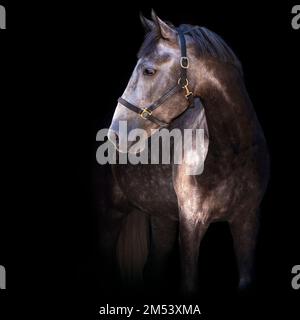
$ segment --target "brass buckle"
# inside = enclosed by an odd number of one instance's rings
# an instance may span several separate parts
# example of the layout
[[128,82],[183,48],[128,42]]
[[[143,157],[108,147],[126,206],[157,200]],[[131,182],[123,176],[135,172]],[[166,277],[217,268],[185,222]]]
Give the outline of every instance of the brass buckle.
[[181,57],[180,62],[180,64],[181,68],[188,69],[189,67],[189,58],[187,57]]
[[146,108],[144,108],[141,113],[140,115],[142,118],[146,120],[148,117],[149,116],[153,113],[152,112]]
[[193,92],[189,91],[189,89],[187,88],[185,88],[186,90],[185,98],[188,99],[189,97],[189,96],[193,95]]

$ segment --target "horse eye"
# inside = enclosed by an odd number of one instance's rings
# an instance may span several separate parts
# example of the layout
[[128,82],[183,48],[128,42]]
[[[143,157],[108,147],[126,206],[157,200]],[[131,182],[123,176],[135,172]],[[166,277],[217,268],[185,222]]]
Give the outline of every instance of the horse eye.
[[152,68],[146,68],[143,70],[143,74],[147,76],[153,76],[156,72],[156,70]]

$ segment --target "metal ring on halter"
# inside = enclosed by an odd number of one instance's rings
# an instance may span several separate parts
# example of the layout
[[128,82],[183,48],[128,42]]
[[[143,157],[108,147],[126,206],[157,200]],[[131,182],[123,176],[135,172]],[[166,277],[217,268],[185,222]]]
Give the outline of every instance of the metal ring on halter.
[[143,119],[147,119],[148,117],[149,116],[153,113],[152,112],[146,108],[144,108],[140,114],[140,115]]
[[182,58],[181,56],[180,63],[181,68],[188,69],[189,67],[189,58],[185,56],[183,56]]
[[178,79],[178,84],[183,86],[181,87],[184,88],[188,86],[189,84],[189,82],[187,78],[185,79],[186,83],[183,85],[179,82],[181,82],[181,78]]

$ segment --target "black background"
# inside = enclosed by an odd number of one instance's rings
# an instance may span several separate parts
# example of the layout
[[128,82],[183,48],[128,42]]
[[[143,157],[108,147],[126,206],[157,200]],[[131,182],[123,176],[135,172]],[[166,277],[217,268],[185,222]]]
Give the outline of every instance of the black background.
[[[120,296],[108,297],[100,271],[101,262],[97,257],[97,229],[92,197],[92,176],[95,172],[96,132],[109,124],[118,98],[124,89],[136,62],[136,54],[143,39],[143,32],[138,16],[140,11],[149,15],[153,6],[159,16],[177,25],[184,23],[203,25],[220,34],[236,53],[243,65],[246,85],[267,139],[271,155],[271,180],[262,207],[262,217],[257,256],[257,275],[256,288],[249,298],[238,296],[234,288],[237,282],[230,237],[225,226],[215,226],[206,236],[201,249],[203,289],[198,301],[207,319],[215,314],[227,316],[239,313],[242,318],[251,313],[257,316],[279,313],[291,320],[300,293],[291,288],[291,267],[300,263],[299,249],[298,168],[299,48],[300,32],[291,28],[291,9],[294,4],[285,2],[265,4],[261,2],[224,3],[195,1],[141,4],[115,2],[104,5],[95,1],[57,3],[12,5],[1,1],[7,8],[7,30],[0,33],[1,67],[1,132],[3,151],[2,180],[4,192],[1,213],[0,264],[6,266],[8,276],[6,293],[1,292],[1,301],[11,301],[10,307],[23,302],[22,312],[35,311],[41,314],[58,313],[66,312],[67,318],[82,314],[87,319],[97,319],[97,307],[106,303],[135,302],[183,302],[172,296],[153,299]],[[9,308],[9,312],[16,312],[15,308]]]

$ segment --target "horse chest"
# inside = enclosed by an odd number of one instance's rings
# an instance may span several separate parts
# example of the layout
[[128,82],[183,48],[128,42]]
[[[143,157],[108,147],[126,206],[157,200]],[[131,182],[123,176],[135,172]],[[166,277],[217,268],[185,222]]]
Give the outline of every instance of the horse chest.
[[115,177],[122,191],[130,203],[140,208],[144,211],[151,214],[156,214],[172,216],[177,216],[178,209],[177,198],[174,190],[172,178],[172,169],[171,165],[132,165],[128,164],[126,165],[118,165],[113,168]]

